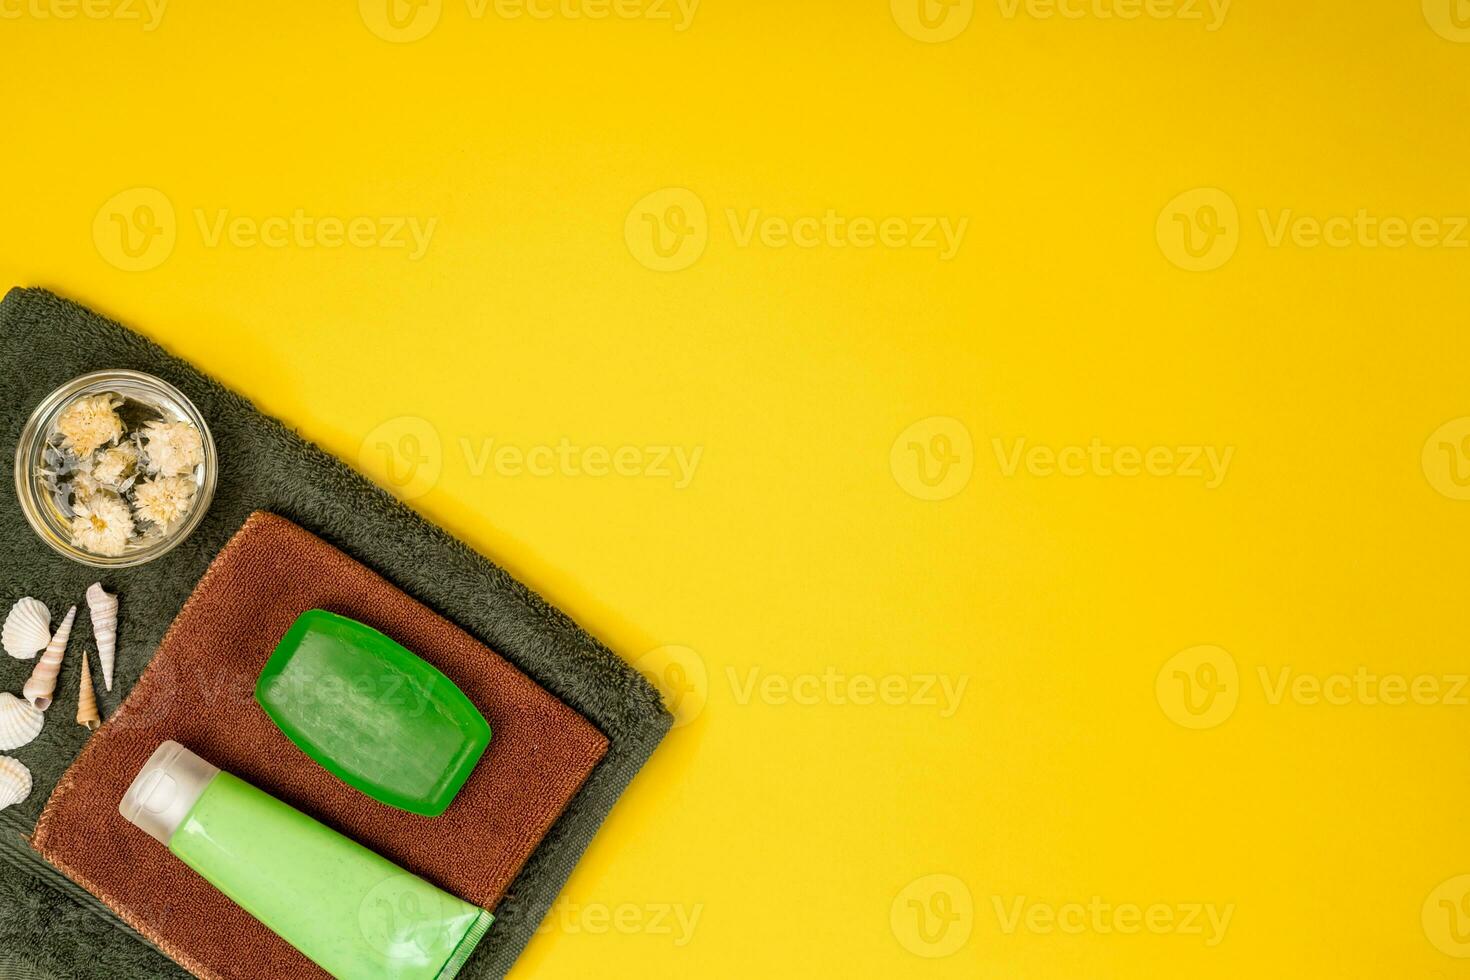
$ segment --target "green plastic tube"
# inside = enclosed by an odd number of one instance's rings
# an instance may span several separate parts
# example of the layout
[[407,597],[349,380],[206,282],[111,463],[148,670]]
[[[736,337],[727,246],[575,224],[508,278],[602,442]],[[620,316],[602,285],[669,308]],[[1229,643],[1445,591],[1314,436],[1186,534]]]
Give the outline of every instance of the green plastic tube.
[[450,895],[263,791],[209,764],[177,742],[167,741],[149,758],[118,807],[124,817],[168,847],[171,852],[262,923],[339,980],[448,980],[457,974],[493,921],[491,913]]

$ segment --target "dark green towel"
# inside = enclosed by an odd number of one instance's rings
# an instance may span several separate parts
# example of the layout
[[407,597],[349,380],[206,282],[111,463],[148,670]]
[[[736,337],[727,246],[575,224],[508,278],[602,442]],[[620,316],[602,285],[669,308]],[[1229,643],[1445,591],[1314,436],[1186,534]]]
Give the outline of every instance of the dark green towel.
[[[203,412],[220,449],[218,494],[200,528],[172,553],[139,568],[102,572],[71,562],[48,549],[24,521],[10,476],[0,481],[0,605],[29,593],[46,602],[58,618],[69,603],[81,604],[71,649],[92,643],[82,593],[97,578],[121,595],[120,638],[113,691],[97,693],[108,716],[129,690],[211,559],[254,510],[271,510],[318,534],[481,639],[599,727],[610,739],[611,749],[513,883],[488,936],[461,977],[502,977],[525,946],[610,808],[673,721],[646,680],[563,614],[495,565],[420,517],[341,463],[138,334],[41,289],[13,289],[0,304],[0,455],[13,470],[14,449],[26,417],[46,394],[74,376],[105,368],[132,368],[153,374],[179,387]],[[188,976],[33,852],[25,839],[60,776],[84,744],[88,732],[71,722],[81,658],[69,655],[62,668],[58,701],[39,739],[12,753],[29,767],[36,783],[29,799],[0,813],[0,978],[126,978]],[[19,691],[32,664],[0,655],[0,690]]]

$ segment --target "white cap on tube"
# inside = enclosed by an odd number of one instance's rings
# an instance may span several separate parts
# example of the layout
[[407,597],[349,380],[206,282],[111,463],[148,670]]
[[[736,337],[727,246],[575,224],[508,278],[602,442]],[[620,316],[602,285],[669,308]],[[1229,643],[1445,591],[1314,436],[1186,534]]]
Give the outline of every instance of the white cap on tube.
[[144,765],[119,804],[119,811],[122,816],[166,846],[212,780],[221,771],[178,743],[170,740],[163,742]]

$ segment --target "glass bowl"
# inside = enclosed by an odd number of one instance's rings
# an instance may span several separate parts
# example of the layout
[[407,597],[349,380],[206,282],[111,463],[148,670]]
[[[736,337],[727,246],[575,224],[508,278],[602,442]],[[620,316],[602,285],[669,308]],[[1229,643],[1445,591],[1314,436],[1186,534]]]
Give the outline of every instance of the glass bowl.
[[[192,402],[172,385],[145,373],[128,370],[108,370],[87,374],[65,383],[40,402],[23,428],[16,451],[14,473],[17,494],[22,510],[33,529],[54,550],[78,562],[95,567],[117,568],[140,565],[163,555],[187,538],[197,527],[210,506],[215,488],[218,464],[215,445],[206,422]],[[202,461],[192,473],[197,487],[190,511],[166,530],[129,544],[123,554],[114,557],[95,554],[73,543],[70,510],[75,498],[54,493],[43,473],[48,464],[48,445],[56,435],[56,421],[64,409],[78,397],[111,392],[125,399],[120,413],[133,418],[188,422],[198,430],[202,444]]]

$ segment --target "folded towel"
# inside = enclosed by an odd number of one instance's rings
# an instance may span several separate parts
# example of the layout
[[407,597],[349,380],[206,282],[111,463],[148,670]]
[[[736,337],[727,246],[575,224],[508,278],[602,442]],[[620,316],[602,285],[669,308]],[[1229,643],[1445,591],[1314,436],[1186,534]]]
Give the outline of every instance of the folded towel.
[[[271,980],[326,975],[117,813],[118,803],[144,762],[164,739],[175,739],[204,758],[351,837],[417,875],[474,904],[492,909],[538,843],[605,752],[608,740],[588,722],[479,642],[332,546],[280,517],[257,512],[219,554],[171,627],[145,673],[114,717],[92,739],[62,779],[42,814],[31,843],[41,854],[183,966],[209,980]],[[299,614],[311,608],[325,608],[368,624],[404,644],[448,676],[478,706],[495,732],[490,746],[450,807],[435,819],[385,806],[342,782],[306,756],[280,732],[252,696],[258,675],[283,634]]]
[[[97,694],[108,717],[131,688],[208,565],[254,510],[269,510],[326,539],[485,643],[593,724],[610,739],[609,751],[537,848],[494,911],[498,919],[460,976],[474,980],[505,975],[535,931],[603,819],[668,729],[672,720],[645,679],[561,612],[498,567],[186,363],[113,321],[41,289],[14,289],[0,303],[0,376],[6,379],[0,403],[0,448],[14,445],[28,414],[47,393],[76,375],[105,368],[132,368],[159,376],[182,390],[205,413],[220,451],[221,473],[216,499],[195,534],[174,551],[146,565],[100,576],[123,601],[114,690]],[[65,722],[75,703],[80,648],[91,640],[81,614],[62,670],[52,719],[35,742],[12,753],[31,769],[35,782],[30,799],[0,812],[0,975],[11,969],[40,980],[182,980],[187,974],[125,926],[108,908],[49,864],[26,842],[52,789],[89,738],[86,729]],[[0,591],[11,597],[33,594],[57,609],[76,602],[99,573],[52,553],[24,522],[9,479],[0,480]],[[0,656],[0,689],[19,690],[31,665]]]

